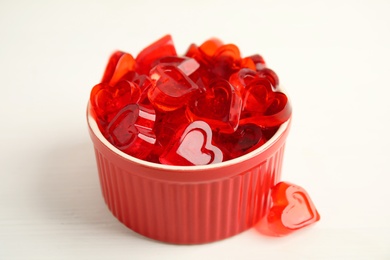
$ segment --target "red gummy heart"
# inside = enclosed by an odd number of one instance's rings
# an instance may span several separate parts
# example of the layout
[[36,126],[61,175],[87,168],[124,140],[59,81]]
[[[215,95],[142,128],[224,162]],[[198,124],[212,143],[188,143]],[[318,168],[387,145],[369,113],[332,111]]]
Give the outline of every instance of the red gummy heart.
[[271,230],[277,235],[285,235],[318,221],[320,217],[314,205],[306,191],[302,188],[293,184],[285,182],[281,182],[272,188],[271,195],[273,205],[271,208],[267,217],[268,227]]
[[165,147],[181,126],[187,125],[192,121],[186,116],[185,107],[179,109],[165,112],[157,110],[156,117],[155,127],[154,127],[158,142],[161,146]]
[[[199,47],[193,44],[190,47],[184,56],[195,58],[207,72],[206,73],[202,72],[204,74],[204,78],[220,78],[228,79],[232,73],[240,68],[242,60],[241,57],[240,52],[237,46],[233,44],[224,44],[218,39],[213,38],[206,41]],[[245,67],[255,67],[253,61],[246,60],[244,66]],[[203,80],[207,86],[207,80],[206,82]]]
[[264,78],[260,78],[256,76],[255,78],[251,80],[249,84],[245,86],[245,89],[243,97],[243,109],[246,113],[250,113],[251,115],[256,114],[256,115],[265,113],[265,112],[270,105],[275,95],[272,91],[272,85],[268,80]]
[[189,76],[195,72],[199,67],[200,65],[195,59],[191,58],[182,57],[174,56],[167,56],[155,61],[155,65],[153,67],[160,64],[163,65],[170,65],[175,66],[182,71],[185,75]]
[[139,104],[131,104],[124,107],[113,119],[108,126],[106,132],[106,136],[107,140],[119,149],[128,154],[138,158],[143,159],[150,153],[156,141],[156,138],[153,129],[155,118],[155,114],[154,110],[148,109],[138,105]]
[[279,79],[276,73],[272,70],[268,68],[263,68],[259,70],[258,69],[257,73],[260,77],[264,77],[268,79],[268,81],[272,84],[272,88],[274,91],[278,90],[279,84]]
[[208,123],[214,131],[226,133],[233,133],[238,127],[242,104],[242,100],[238,91],[227,81],[223,79],[218,79],[211,82],[205,94],[192,100],[187,110],[189,117],[193,120],[202,120]]
[[148,74],[153,65],[155,61],[163,57],[168,56],[177,56],[176,50],[174,46],[172,38],[169,34],[160,39],[150,45],[144,49],[137,55],[136,60],[137,65],[136,70],[141,74]]
[[241,69],[241,70],[231,75],[229,81],[241,91],[243,98],[243,109],[240,120],[240,124],[254,123],[266,128],[275,127],[283,123],[289,119],[292,111],[287,97],[284,93],[276,91],[272,83],[269,79],[270,76],[277,84],[277,78],[272,77],[272,71],[270,70],[263,71],[263,74],[249,69]]
[[118,83],[119,80],[125,75],[130,72],[135,70],[135,61],[133,57],[129,54],[124,52],[118,51],[114,53],[113,53],[110,58],[106,68],[102,79],[102,83],[106,83],[110,85],[111,86],[113,86]]
[[210,83],[211,79],[217,78],[211,69],[214,65],[214,56],[220,47],[221,48],[224,44],[218,39],[213,38],[206,41],[199,47],[192,43],[184,56],[189,57],[195,59],[200,65],[196,72],[189,76],[199,87],[201,91],[205,91]]
[[151,79],[148,76],[144,75],[140,75],[136,74],[131,78],[131,82],[139,86],[140,92],[140,96],[138,100],[138,102],[133,102],[145,107],[152,108],[152,106],[148,98],[147,94],[149,89],[152,84],[152,83]]
[[241,68],[247,68],[252,70],[256,70],[256,65],[254,61],[250,58],[248,57],[246,57],[242,59],[241,64]]
[[215,141],[220,147],[224,154],[224,159],[227,160],[236,158],[252,151],[259,147],[267,141],[267,135],[263,134],[263,130],[255,124],[246,124],[242,125],[239,125],[236,131],[232,134],[226,134],[220,133],[215,137]]
[[210,59],[212,57],[213,57],[217,50],[222,46],[223,46],[223,42],[216,38],[212,38],[202,43],[202,44],[199,48],[200,51]]
[[255,67],[257,71],[262,69],[266,67],[266,63],[264,59],[261,55],[256,54],[254,55],[253,55],[246,58],[250,58],[254,63],[255,65]]
[[213,59],[211,70],[214,74],[227,80],[228,80],[231,74],[236,71],[240,69],[241,65],[241,57],[240,52],[237,46],[233,44],[227,44],[218,48],[214,54]]
[[217,50],[222,46],[223,46],[223,44],[219,39],[213,38],[206,41],[201,45],[199,47],[194,44],[191,44],[185,55],[186,57],[190,57],[195,59],[203,65],[208,66]]
[[234,73],[230,76],[229,81],[234,87],[238,89],[242,96],[244,97],[247,86],[251,85],[252,82],[258,78],[257,72],[251,69],[247,68],[243,68],[238,71],[239,72]]
[[280,92],[276,92],[270,97],[268,97],[268,101],[266,103],[267,106],[265,111],[260,113],[255,111],[246,111],[242,113],[242,119],[240,120],[240,124],[249,123],[255,123],[262,127],[269,128],[276,127],[287,121],[291,117],[292,109],[287,97],[284,93]]
[[134,103],[138,101],[141,92],[137,84],[135,84],[126,80],[122,80],[113,86],[103,83],[94,86],[91,92],[90,99],[91,104],[99,120],[104,124],[112,120],[112,119],[118,111],[130,103]]
[[169,111],[177,109],[187,104],[190,98],[193,93],[198,91],[199,87],[177,67],[170,65],[158,65],[151,70],[150,75],[153,83],[148,92],[148,96],[151,103],[161,110],[165,111]]
[[170,143],[160,157],[160,162],[164,164],[188,166],[193,165],[204,165],[222,162],[223,160],[223,154],[220,149],[212,144],[212,131],[209,125],[202,121],[194,121],[185,128],[178,131]]

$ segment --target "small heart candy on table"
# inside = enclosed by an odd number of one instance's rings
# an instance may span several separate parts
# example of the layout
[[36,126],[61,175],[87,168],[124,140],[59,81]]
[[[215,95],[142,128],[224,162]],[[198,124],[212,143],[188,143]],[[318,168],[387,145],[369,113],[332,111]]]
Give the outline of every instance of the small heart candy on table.
[[274,186],[271,191],[272,205],[268,214],[265,224],[268,225],[268,229],[273,232],[274,235],[279,236],[283,236],[316,222],[321,218],[308,194],[302,187],[286,182],[281,182]]
[[184,128],[178,130],[172,140],[167,146],[160,157],[160,162],[169,165],[179,165],[183,166],[198,165],[204,165],[222,162],[223,160],[223,154],[220,149],[212,144],[212,131],[210,127],[206,122],[200,121],[194,121]]

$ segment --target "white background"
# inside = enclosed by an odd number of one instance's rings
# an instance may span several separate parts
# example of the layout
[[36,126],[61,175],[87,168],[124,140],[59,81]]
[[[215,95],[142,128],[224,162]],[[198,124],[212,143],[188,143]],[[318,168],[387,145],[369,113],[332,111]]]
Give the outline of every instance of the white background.
[[[296,259],[390,259],[390,156],[389,147],[390,107],[389,103],[390,73],[390,2],[374,0],[360,1],[214,1],[210,0],[178,1],[6,1],[2,0],[0,4],[0,259]],[[226,240],[204,245],[180,246],[161,243],[144,238],[123,226],[109,212],[101,196],[92,145],[88,135],[85,114],[90,89],[100,80],[109,55],[117,49],[136,54],[144,47],[167,33],[172,34],[179,53],[184,53],[191,43],[199,44],[211,37],[237,44],[244,55],[259,53],[278,74],[291,99],[293,106],[293,124],[287,143],[282,179],[304,187],[310,194],[322,218],[319,223],[283,238],[266,237],[252,229]]]

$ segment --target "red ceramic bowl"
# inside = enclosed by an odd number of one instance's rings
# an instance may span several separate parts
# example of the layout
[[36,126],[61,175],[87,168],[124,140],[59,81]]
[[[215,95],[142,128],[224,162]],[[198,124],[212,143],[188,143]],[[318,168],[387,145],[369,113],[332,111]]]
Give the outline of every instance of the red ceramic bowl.
[[259,148],[241,157],[228,161],[211,165],[197,166],[175,166],[163,165],[144,161],[128,155],[116,148],[104,138],[88,108],[87,118],[90,135],[94,145],[102,193],[108,207],[117,219],[132,230],[147,237],[164,242],[179,244],[197,244],[215,241],[230,237],[252,227],[266,214],[270,204],[270,190],[280,180],[285,142],[290,126],[291,119],[282,124],[274,136],[266,143]]

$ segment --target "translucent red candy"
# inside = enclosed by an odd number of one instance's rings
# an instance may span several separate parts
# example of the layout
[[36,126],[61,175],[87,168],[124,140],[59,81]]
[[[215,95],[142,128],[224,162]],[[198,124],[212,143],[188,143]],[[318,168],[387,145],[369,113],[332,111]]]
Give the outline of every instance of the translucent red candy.
[[195,92],[199,89],[197,85],[189,78],[185,74],[185,73],[175,66],[162,64],[154,67],[150,72],[150,76],[154,84],[150,88],[148,92],[148,96],[151,103],[161,110],[169,111],[177,109],[185,105],[189,100],[194,92]]
[[[253,151],[260,147],[272,137],[281,125],[291,117],[291,107],[288,99],[279,86],[279,79],[275,72],[268,68],[262,56],[257,54],[241,58],[240,49],[235,44],[225,44],[214,38],[206,41],[199,46],[191,44],[184,56],[178,56],[170,34],[166,35],[141,51],[134,60],[131,54],[120,51],[114,52],[110,57],[101,82],[92,88],[90,99],[90,106],[99,128],[106,139],[114,146],[126,154],[154,163],[185,166],[206,165],[218,163],[237,158]],[[282,182],[271,189],[272,206],[266,218],[266,229],[279,237],[318,221],[320,217],[306,191],[293,184]]]
[[102,83],[106,83],[112,86],[116,84],[120,79],[128,73],[132,71],[134,71],[136,63],[135,62],[134,58],[129,54],[124,52],[118,51],[114,53],[113,53],[109,60],[104,74],[102,79]]
[[240,49],[235,44],[226,44],[215,38],[206,41],[199,46],[191,44],[184,56],[178,56],[170,34],[166,35],[141,51],[134,60],[133,55],[120,51],[113,53],[109,60],[101,82],[91,90],[90,103],[100,129],[109,142],[125,153],[151,162],[175,165],[200,165],[216,163],[236,158],[254,150],[269,140],[281,124],[291,117],[291,108],[286,95],[281,91],[276,73],[267,67],[263,58],[257,54],[241,58]]
[[202,121],[195,121],[186,126],[185,126],[178,130],[160,157],[160,162],[164,164],[173,165],[182,165],[186,166],[195,165],[205,165],[215,163],[222,162],[223,158],[222,150],[212,144],[212,131],[209,125]]
[[108,125],[106,133],[105,133],[108,140],[115,146],[122,151],[136,157],[143,159],[148,155],[156,142],[156,137],[153,131],[153,128],[155,120],[155,111],[152,109],[148,109],[138,105],[139,104],[130,104],[123,108],[119,112]]
[[123,80],[119,82],[115,85],[111,86],[106,83],[101,83],[93,87],[91,94],[91,104],[96,114],[97,118],[101,123],[103,125],[107,125],[121,109],[130,103],[137,102],[141,92],[140,88],[135,83]]
[[177,56],[176,50],[174,46],[172,38],[170,35],[166,35],[141,51],[137,56],[135,62],[136,60],[136,69],[138,73],[147,75],[152,67],[154,61],[167,56]]
[[243,96],[243,107],[240,120],[240,124],[253,123],[257,124],[263,127],[273,127],[278,126],[290,118],[292,110],[287,97],[284,93],[277,91],[277,85],[279,81],[276,75],[270,70],[265,70],[255,71],[245,68],[244,68],[230,76],[230,82],[239,89]]
[[254,150],[259,147],[267,141],[267,136],[263,132],[262,128],[255,124],[241,124],[233,134],[226,134],[220,133],[215,139],[216,144],[220,147],[223,152],[226,159],[233,159],[243,155],[249,152]]
[[271,191],[272,206],[268,214],[267,219],[268,229],[275,235],[286,235],[296,230],[304,227],[316,222],[321,218],[308,194],[303,188],[293,184],[285,182],[281,182],[274,186]]
[[221,78],[210,82],[210,84],[203,95],[197,96],[189,103],[188,108],[189,115],[192,120],[202,120],[208,123],[214,131],[226,133],[234,133],[238,126],[242,107],[242,102],[240,94],[229,82]]

